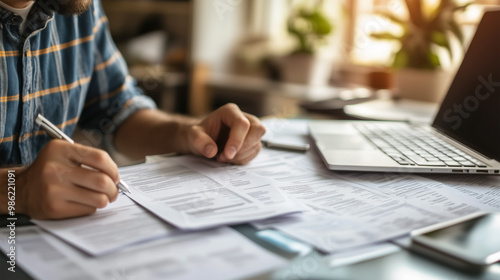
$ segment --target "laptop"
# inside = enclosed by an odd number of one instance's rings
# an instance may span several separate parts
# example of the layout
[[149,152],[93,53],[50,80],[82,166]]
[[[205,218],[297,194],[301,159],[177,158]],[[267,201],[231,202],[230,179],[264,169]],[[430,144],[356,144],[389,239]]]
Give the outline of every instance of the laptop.
[[311,121],[309,125],[310,133],[322,158],[330,170],[418,173],[455,173],[500,174],[500,11],[486,11],[465,55],[462,63],[451,84],[432,125],[420,125],[401,122],[369,121]]

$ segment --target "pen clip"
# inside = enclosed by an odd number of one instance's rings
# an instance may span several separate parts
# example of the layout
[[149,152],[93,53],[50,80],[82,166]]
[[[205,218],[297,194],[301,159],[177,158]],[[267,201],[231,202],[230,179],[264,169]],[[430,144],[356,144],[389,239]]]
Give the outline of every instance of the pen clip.
[[53,124],[40,114],[38,114],[35,120],[35,123],[45,130],[48,134],[57,139],[62,139],[67,141],[71,143],[74,143],[74,141],[60,130]]

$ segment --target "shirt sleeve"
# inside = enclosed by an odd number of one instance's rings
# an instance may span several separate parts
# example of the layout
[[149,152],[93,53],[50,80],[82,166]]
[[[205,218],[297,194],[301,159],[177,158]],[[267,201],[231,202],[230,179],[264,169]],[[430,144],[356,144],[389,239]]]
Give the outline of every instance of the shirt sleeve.
[[111,37],[108,26],[107,19],[101,7],[100,1],[94,1],[93,5],[95,21],[94,27],[94,69],[85,102],[79,122],[79,126],[84,129],[88,129],[92,130],[97,129],[106,136],[112,136],[119,126],[130,116],[135,112],[142,109],[156,108],[154,101],[150,98],[144,95],[140,89],[136,86],[136,82],[128,73],[128,68],[121,54],[116,47]]

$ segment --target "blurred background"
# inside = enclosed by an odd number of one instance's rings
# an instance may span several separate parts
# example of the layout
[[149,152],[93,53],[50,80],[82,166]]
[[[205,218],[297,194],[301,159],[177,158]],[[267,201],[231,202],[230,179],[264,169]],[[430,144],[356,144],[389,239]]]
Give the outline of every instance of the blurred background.
[[380,98],[401,98],[431,102],[440,102],[461,60],[484,10],[500,8],[500,0],[280,0],[101,0],[108,17],[111,32],[140,87],[155,100],[160,108],[166,111],[201,116],[227,102],[234,102],[244,110],[259,116],[272,116],[287,117],[318,109],[331,113],[345,105]]

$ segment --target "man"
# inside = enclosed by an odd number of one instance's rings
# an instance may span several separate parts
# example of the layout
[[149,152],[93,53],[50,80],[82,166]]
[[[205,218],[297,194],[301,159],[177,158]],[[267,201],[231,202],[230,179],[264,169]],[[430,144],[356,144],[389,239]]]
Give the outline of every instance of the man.
[[[98,0],[0,0],[0,118],[1,122],[0,135],[0,182],[0,213],[5,214],[14,197],[14,188],[7,189],[7,181],[15,188],[15,212],[26,214],[37,219],[59,219],[90,214],[114,201],[118,194],[116,183],[120,180],[116,165],[106,152],[90,147],[52,139],[33,122],[37,114],[42,114],[70,136],[77,125],[88,131],[89,139],[102,139],[112,147],[132,158],[141,158],[146,155],[174,152],[199,155],[226,163],[245,164],[255,157],[261,148],[260,139],[265,130],[256,117],[242,112],[233,103],[223,106],[200,121],[169,115],[157,110],[150,99],[138,93],[127,73],[127,69],[108,32],[106,18]],[[82,164],[91,166],[94,170],[82,168]]]

